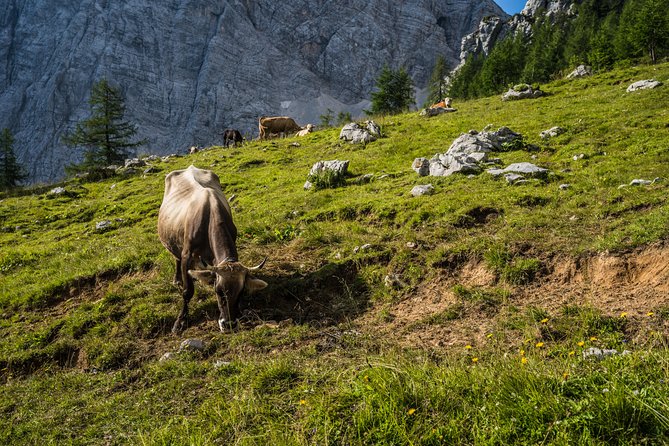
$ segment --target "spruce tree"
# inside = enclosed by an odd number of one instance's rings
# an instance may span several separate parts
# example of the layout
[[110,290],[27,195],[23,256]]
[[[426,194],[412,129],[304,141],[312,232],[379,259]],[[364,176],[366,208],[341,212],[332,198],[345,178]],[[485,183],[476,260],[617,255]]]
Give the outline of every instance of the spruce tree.
[[386,64],[383,68],[376,82],[376,91],[371,93],[371,109],[365,112],[371,115],[376,115],[397,114],[408,110],[411,106],[415,104],[415,99],[413,81],[403,67],[396,71],[391,69]]
[[666,49],[669,43],[669,16],[666,0],[644,0],[640,6],[635,23],[633,28],[634,36],[643,48],[653,64],[657,61],[658,55]]
[[442,55],[438,55],[428,85],[428,90],[427,105],[430,105],[440,101],[446,97],[448,88],[446,78],[449,72],[448,68],[447,68],[445,59]]
[[137,131],[135,125],[123,120],[125,109],[124,100],[119,89],[111,86],[105,78],[93,85],[90,101],[91,117],[78,123],[74,132],[63,137],[64,143],[70,146],[82,146],[86,148],[83,163],[76,165],[68,166],[67,170],[71,172],[94,171],[110,165],[122,164],[129,153],[129,149],[142,145],[145,141],[130,141]]
[[0,189],[7,190],[16,187],[24,180],[28,177],[22,166],[17,162],[13,147],[14,140],[13,136],[8,128],[5,128],[0,135]]

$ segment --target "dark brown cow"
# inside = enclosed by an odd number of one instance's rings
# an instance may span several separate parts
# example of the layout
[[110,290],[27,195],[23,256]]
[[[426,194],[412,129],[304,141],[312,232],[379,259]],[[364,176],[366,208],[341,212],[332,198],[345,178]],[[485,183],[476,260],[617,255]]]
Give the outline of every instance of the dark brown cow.
[[267,138],[272,134],[281,134],[285,135],[291,133],[295,133],[302,129],[291,117],[266,117],[264,116],[259,118],[259,139],[263,140]]
[[224,146],[228,148],[231,144],[236,147],[239,142],[240,145],[243,141],[242,133],[235,129],[226,129],[223,133],[224,142]]
[[[173,171],[166,176],[164,195],[158,218],[158,234],[163,245],[176,259],[175,283],[183,285],[183,306],[171,331],[178,333],[184,328],[188,317],[188,304],[194,293],[193,278],[214,286],[217,296],[220,313],[219,324],[221,331],[235,323],[238,311],[238,300],[240,293],[244,290],[252,292],[265,288],[267,283],[252,276],[252,272],[262,268],[264,261],[255,268],[248,268],[239,263],[236,245],[237,230],[232,220],[230,207],[223,193],[218,176],[211,171],[199,169],[191,165],[188,169]],[[197,264],[206,269],[191,270]]]

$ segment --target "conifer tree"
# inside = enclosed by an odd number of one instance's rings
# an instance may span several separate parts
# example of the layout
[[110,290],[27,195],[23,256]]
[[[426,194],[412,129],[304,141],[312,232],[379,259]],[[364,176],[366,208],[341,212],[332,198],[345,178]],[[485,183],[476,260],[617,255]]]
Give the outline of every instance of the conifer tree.
[[446,81],[446,77],[449,73],[444,56],[442,55],[438,55],[428,85],[428,95],[427,99],[428,105],[441,101],[447,94],[448,86]]
[[83,163],[76,165],[68,166],[67,171],[74,172],[96,170],[110,165],[121,164],[129,154],[129,149],[142,145],[145,141],[132,142],[131,138],[136,134],[136,126],[123,120],[125,109],[124,100],[119,89],[111,86],[105,78],[93,85],[90,101],[91,117],[78,123],[74,132],[63,137],[63,141],[70,146],[82,146],[86,148]]
[[5,128],[0,135],[0,189],[7,190],[18,186],[28,176],[20,164],[17,162],[13,147],[14,140],[13,136],[8,128]]
[[401,113],[408,110],[411,106],[415,104],[415,98],[413,82],[411,78],[403,67],[396,71],[391,69],[386,64],[383,68],[376,82],[376,91],[371,93],[371,109],[365,112],[371,115],[380,115]]
[[656,63],[660,51],[666,48],[669,43],[669,12],[667,0],[646,0],[640,5],[634,27],[634,36],[642,46],[653,64]]

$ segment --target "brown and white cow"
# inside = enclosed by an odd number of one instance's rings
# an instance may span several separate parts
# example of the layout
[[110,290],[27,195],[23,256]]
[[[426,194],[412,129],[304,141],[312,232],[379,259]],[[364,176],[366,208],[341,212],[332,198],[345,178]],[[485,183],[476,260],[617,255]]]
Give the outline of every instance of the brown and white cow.
[[259,139],[262,140],[268,138],[273,134],[285,135],[298,132],[301,128],[291,117],[267,117],[263,116],[259,118]]
[[[178,333],[185,327],[188,317],[188,304],[194,293],[194,278],[200,281],[214,286],[220,312],[219,327],[222,331],[235,323],[238,311],[238,300],[242,291],[253,292],[265,288],[267,283],[254,277],[253,273],[261,268],[265,261],[253,268],[248,268],[239,263],[236,245],[237,230],[232,220],[231,209],[223,193],[218,176],[211,171],[198,169],[192,165],[186,169],[173,171],[166,176],[163,201],[160,208],[158,220],[158,234],[163,245],[176,258],[176,270],[174,282],[183,286],[183,306],[171,331]],[[197,265],[202,269],[192,270]]]

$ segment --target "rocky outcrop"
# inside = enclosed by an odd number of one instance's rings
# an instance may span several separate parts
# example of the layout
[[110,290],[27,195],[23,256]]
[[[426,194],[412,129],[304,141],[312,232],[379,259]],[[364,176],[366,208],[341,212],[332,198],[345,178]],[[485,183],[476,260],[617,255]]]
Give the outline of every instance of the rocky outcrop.
[[228,127],[240,129],[247,137],[256,137],[258,116],[291,115],[298,123],[313,122],[328,109],[359,115],[369,104],[368,99],[382,65],[405,66],[418,88],[425,87],[438,53],[453,67],[458,63],[461,38],[475,29],[484,16],[508,17],[492,0],[455,0],[440,3],[429,0],[348,0],[344,2],[312,2],[304,0],[272,1],[200,0],[160,2],[141,0],[22,1],[7,0],[0,16],[0,128],[11,129],[19,161],[29,169],[33,180],[53,180],[63,175],[62,166],[77,160],[75,152],[61,144],[61,136],[88,114],[88,99],[93,83],[104,77],[121,89],[126,99],[126,119],[138,125],[138,138],[146,138],[148,143],[140,152],[162,154],[186,151],[189,146],[222,143],[221,131]]
[[654,79],[646,79],[648,80],[643,80],[635,82],[629,85],[626,92],[632,92],[640,90],[656,88],[663,85],[662,83]]

